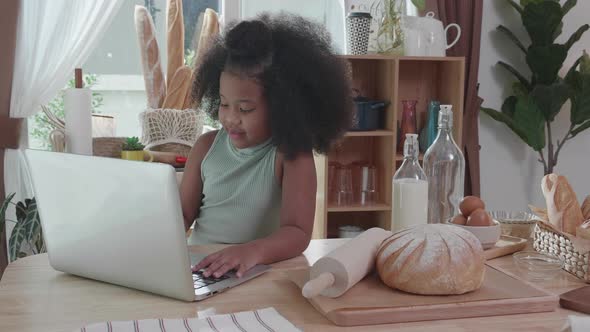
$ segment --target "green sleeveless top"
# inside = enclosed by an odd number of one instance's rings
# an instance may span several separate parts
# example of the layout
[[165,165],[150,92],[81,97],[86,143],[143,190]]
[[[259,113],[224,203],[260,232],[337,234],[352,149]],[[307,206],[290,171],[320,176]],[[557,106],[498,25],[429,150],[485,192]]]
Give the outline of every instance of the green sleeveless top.
[[203,196],[202,203],[195,227],[188,240],[188,244],[229,243],[227,244],[243,243],[268,236],[280,227],[280,210],[282,199],[282,191],[276,180],[275,171],[276,148],[269,140],[255,147],[240,149],[234,147],[225,130],[221,129],[217,134],[210,149],[203,159],[201,166],[201,177],[203,185]]

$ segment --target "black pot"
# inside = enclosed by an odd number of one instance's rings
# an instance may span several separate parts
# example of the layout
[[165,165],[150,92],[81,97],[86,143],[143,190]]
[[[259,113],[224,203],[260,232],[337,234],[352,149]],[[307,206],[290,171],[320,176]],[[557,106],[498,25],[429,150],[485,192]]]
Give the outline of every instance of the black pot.
[[362,97],[358,97],[354,99],[355,108],[355,112],[353,116],[353,123],[350,130],[357,131],[366,131],[382,129],[383,127],[384,110],[388,103],[383,101],[372,101]]

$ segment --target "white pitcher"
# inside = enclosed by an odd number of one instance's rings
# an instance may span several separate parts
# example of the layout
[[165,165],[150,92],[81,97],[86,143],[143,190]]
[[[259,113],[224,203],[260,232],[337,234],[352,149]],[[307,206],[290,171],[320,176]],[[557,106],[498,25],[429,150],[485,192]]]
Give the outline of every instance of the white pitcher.
[[[454,23],[449,25],[445,28],[440,20],[434,19],[434,12],[428,12],[425,17],[409,16],[402,17],[402,26],[404,33],[404,54],[408,56],[446,56],[446,50],[457,43],[461,35],[461,30],[460,26]],[[455,27],[457,30],[457,35],[455,39],[452,43],[448,44],[446,38],[449,27]]]

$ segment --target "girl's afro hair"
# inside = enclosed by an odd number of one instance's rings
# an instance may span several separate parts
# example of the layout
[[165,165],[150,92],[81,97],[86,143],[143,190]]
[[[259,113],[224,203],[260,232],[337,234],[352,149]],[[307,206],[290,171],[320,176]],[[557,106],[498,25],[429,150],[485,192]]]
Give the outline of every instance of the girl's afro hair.
[[194,73],[196,78],[192,88],[192,99],[199,103],[201,108],[217,120],[220,101],[219,90],[219,81],[222,71],[227,70],[254,78],[262,85],[269,109],[272,141],[285,154],[287,159],[291,159],[301,152],[309,152],[313,150],[319,153],[327,153],[333,142],[342,136],[351,124],[353,104],[351,94],[350,71],[345,60],[334,55],[329,34],[322,26],[296,15],[282,13],[277,15],[271,15],[264,13],[254,20],[241,22],[230,27],[224,35],[215,40]]

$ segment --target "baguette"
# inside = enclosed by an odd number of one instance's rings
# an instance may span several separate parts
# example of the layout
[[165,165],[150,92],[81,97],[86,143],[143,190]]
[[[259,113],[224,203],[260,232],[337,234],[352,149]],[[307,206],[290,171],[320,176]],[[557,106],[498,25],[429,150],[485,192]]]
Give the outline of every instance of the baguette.
[[218,14],[213,10],[208,7],[205,11],[197,48],[193,62],[194,68],[198,68],[200,62],[209,48],[214,39],[219,35],[219,27]]
[[186,109],[197,108],[198,106],[193,104],[192,95],[192,89],[195,79],[195,74],[194,69],[191,74],[190,81],[190,83],[188,87],[185,99],[183,104],[183,108],[181,109]]
[[576,236],[587,240],[590,240],[590,220],[588,220],[585,222],[576,229]]
[[582,205],[582,213],[585,220],[589,220],[590,218],[590,195],[588,195],[585,199]]
[[582,210],[580,206],[575,193],[567,180],[564,176],[559,176],[556,174],[550,174],[543,177],[542,182],[542,190],[546,200],[549,222],[556,230],[575,235],[577,227],[581,225],[584,219],[582,215]]
[[548,222],[548,220],[547,209],[544,209],[536,207],[532,205],[529,205],[529,207],[532,213],[537,217],[543,221]]
[[[199,66],[205,54],[214,40],[219,34],[219,22],[217,14],[213,9],[207,8],[204,13],[200,14],[198,22],[202,22],[197,28],[196,32],[198,32],[198,43],[196,43],[196,50],[192,65],[194,70],[191,79],[191,83],[183,105],[183,109],[194,108],[198,108],[197,101],[192,101],[192,85],[195,79],[195,72]],[[194,38],[197,39],[196,33]]]
[[167,7],[167,56],[166,81],[169,90],[172,79],[179,67],[184,66],[184,28],[183,17],[182,0],[167,0]]
[[168,86],[168,92],[163,104],[162,108],[167,109],[182,109],[186,96],[186,95],[190,88],[191,78],[191,69],[187,66],[181,66],[176,72],[170,82]]
[[147,106],[151,108],[160,108],[166,95],[166,89],[163,72],[160,61],[159,49],[155,35],[155,30],[153,21],[146,8],[142,6],[136,5],[135,10],[135,26],[138,37],[142,66],[147,97]]

